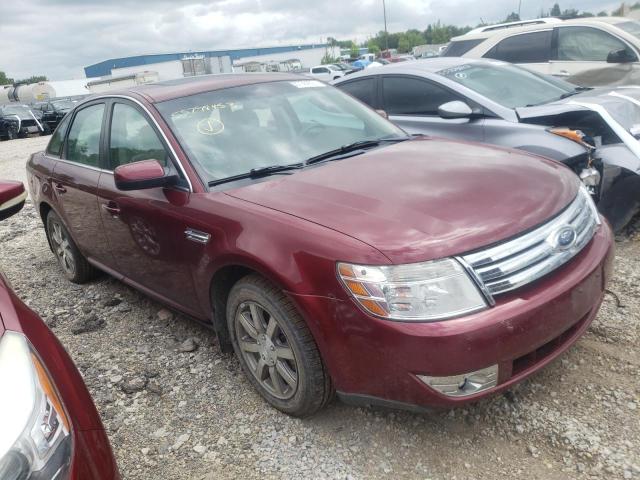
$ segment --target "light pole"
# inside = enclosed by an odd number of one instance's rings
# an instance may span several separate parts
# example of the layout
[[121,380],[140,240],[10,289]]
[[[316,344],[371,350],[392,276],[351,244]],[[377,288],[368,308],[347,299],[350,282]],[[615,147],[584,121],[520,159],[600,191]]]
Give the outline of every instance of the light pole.
[[384,21],[385,41],[385,49],[388,53],[389,48],[388,45],[388,37],[387,24],[386,9],[385,0],[382,0],[383,8]]
[[518,17],[521,21],[521,15],[520,17],[521,11],[521,6],[522,0],[519,0],[518,15]]

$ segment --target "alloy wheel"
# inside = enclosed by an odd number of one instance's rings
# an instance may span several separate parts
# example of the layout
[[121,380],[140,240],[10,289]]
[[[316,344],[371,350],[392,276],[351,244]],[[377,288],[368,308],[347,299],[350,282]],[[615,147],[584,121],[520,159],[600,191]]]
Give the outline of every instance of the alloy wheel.
[[51,224],[52,230],[50,233],[53,250],[61,266],[69,275],[73,276],[75,273],[76,266],[68,235],[66,231],[58,221],[53,221]]
[[285,400],[290,398],[295,394],[298,384],[298,367],[294,352],[277,318],[256,302],[248,301],[239,305],[236,313],[235,326],[237,341],[243,357],[253,375],[270,394],[277,398]]

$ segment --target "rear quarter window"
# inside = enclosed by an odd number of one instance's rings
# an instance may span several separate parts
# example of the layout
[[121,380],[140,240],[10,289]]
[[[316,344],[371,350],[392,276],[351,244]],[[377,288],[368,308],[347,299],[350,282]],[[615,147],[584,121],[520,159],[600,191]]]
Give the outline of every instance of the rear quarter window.
[[471,39],[469,40],[463,40],[451,42],[442,53],[441,56],[448,57],[457,57],[462,56],[477,46],[486,39]]
[[70,115],[67,115],[58,126],[54,132],[46,149],[46,153],[49,155],[58,157],[61,155],[61,151],[64,140],[65,135],[68,127]]

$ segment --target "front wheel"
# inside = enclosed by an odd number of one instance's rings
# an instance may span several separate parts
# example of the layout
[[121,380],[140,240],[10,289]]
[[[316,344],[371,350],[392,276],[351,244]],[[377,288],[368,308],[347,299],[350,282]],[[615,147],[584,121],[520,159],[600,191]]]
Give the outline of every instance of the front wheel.
[[324,407],[332,397],[333,391],[330,379],[310,331],[295,307],[283,292],[258,275],[253,274],[243,278],[236,283],[230,293],[226,311],[229,333],[236,354],[248,379],[265,400],[280,411],[296,417],[306,417],[312,415]]

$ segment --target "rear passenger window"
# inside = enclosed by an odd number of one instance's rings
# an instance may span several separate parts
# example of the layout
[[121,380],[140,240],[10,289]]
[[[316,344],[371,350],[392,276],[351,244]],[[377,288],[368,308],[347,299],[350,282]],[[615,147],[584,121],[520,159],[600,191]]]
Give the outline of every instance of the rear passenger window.
[[67,115],[58,126],[52,136],[46,150],[47,154],[58,157],[60,156],[62,146],[69,122],[70,115]]
[[144,116],[135,108],[127,104],[115,103],[113,110],[109,146],[110,168],[114,170],[117,166],[139,161],[153,159],[158,160],[162,165],[167,166],[167,152],[155,131]]
[[460,100],[460,98],[444,88],[427,81],[408,77],[383,77],[383,90],[384,110],[390,115],[437,115],[438,107],[443,104],[451,101]]
[[371,106],[374,104],[374,98],[375,78],[368,78],[360,80],[352,81],[338,85],[340,89],[350,94],[361,101]]
[[66,159],[78,163],[95,167],[99,167],[99,157],[100,137],[105,104],[97,104],[85,108],[77,112],[70,129],[67,141],[67,150]]
[[549,61],[551,56],[551,47],[552,31],[545,31],[514,35],[501,41],[485,54],[483,58],[490,58],[518,64],[519,63],[544,63]]

